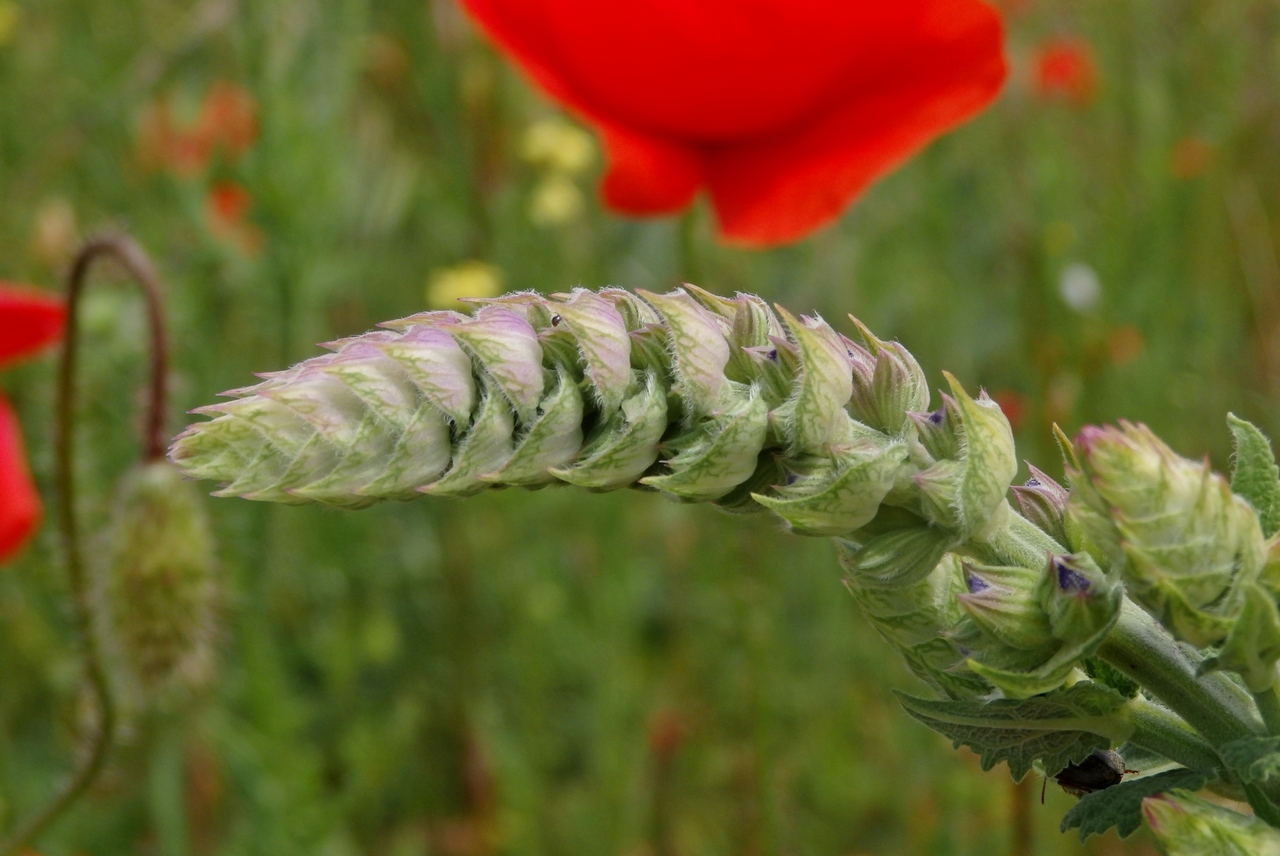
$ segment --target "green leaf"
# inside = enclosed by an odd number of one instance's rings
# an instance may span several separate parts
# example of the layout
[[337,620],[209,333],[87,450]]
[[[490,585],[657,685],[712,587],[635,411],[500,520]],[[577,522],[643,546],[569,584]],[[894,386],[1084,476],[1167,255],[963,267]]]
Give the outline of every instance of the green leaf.
[[1270,442],[1255,425],[1228,413],[1228,423],[1234,436],[1235,448],[1235,465],[1231,481],[1231,491],[1247,500],[1258,514],[1264,535],[1269,538],[1280,529],[1280,470],[1277,466]]
[[1238,776],[1249,802],[1257,816],[1274,826],[1280,826],[1280,810],[1276,798],[1280,793],[1280,737],[1252,737],[1230,742],[1221,747],[1220,755],[1229,770]]
[[1060,831],[1064,833],[1073,828],[1079,828],[1081,842],[1091,835],[1101,835],[1114,826],[1120,838],[1128,837],[1142,825],[1142,802],[1145,798],[1174,789],[1194,791],[1204,786],[1209,776],[1201,772],[1180,768],[1120,783],[1110,788],[1085,795],[1065,814],[1060,825]]
[[987,771],[1002,761],[1007,763],[1014,781],[1021,780],[1031,768],[1034,761],[1041,760],[1046,769],[1059,770],[1080,761],[1095,749],[1105,749],[1126,739],[1131,727],[1121,712],[1127,701],[1112,689],[1091,682],[1083,681],[1065,689],[1021,700],[1001,699],[989,702],[926,700],[899,694],[899,700],[910,715],[952,740],[955,746],[965,745],[979,754],[982,769]]
[[1280,614],[1273,599],[1257,583],[1246,583],[1241,588],[1243,592],[1243,605],[1225,641],[1217,654],[1206,659],[1199,668],[1202,673],[1224,670],[1237,672],[1254,693],[1269,692],[1276,678],[1275,664],[1280,658]]

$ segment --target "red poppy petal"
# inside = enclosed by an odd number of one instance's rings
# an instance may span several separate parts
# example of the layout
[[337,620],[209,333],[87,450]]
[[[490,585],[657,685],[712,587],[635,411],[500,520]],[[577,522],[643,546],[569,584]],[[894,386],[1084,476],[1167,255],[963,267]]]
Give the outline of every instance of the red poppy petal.
[[702,167],[696,150],[658,139],[649,138],[614,127],[600,129],[607,154],[607,171],[601,182],[601,191],[607,205],[618,211],[634,214],[652,214],[676,211],[689,204],[702,181]]
[[0,366],[36,351],[58,340],[62,332],[64,317],[63,303],[60,299],[26,287],[0,282]]
[[[1000,49],[1001,28],[998,16],[985,4],[971,4],[965,21],[957,21],[958,13],[941,23],[938,44],[912,47],[921,55],[908,60],[916,67],[910,77],[884,80],[874,91],[865,91],[823,116],[784,137],[767,138],[706,153],[706,175],[723,237],[758,247],[795,240],[837,218],[865,187],[909,158],[936,137],[974,115],[996,97],[1008,72]],[[953,12],[966,6],[953,4]]]
[[36,527],[41,517],[41,504],[26,464],[21,433],[14,414],[7,401],[0,397],[0,563],[12,558],[24,544]]

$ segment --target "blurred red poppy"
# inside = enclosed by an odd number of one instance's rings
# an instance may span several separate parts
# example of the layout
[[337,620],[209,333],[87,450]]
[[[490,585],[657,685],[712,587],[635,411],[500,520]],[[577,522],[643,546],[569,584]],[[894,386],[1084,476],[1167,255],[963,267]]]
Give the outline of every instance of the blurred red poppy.
[[[0,397],[0,562],[6,561],[16,553],[35,529],[41,514],[41,504],[26,464],[21,432],[14,414],[7,401]],[[63,324],[63,306],[60,300],[23,287],[0,282],[0,368],[51,344],[61,336]]]
[[256,105],[253,98],[242,86],[226,81],[218,81],[210,88],[201,101],[197,115],[192,123],[182,124],[176,119],[171,99],[166,94],[156,98],[144,111],[139,127],[139,155],[144,165],[154,168],[166,169],[183,176],[191,176],[206,168],[215,154],[221,150],[230,161],[241,157],[251,148],[257,137]]
[[1014,390],[1008,389],[1001,389],[991,394],[992,399],[997,403],[1008,421],[1012,430],[1016,432],[1021,428],[1029,409],[1029,401],[1026,396]]
[[944,132],[974,115],[996,97],[1006,74],[999,14],[982,0],[900,0],[891,4],[842,0],[650,0],[628,4],[584,0],[462,0],[479,24],[544,90],[599,131],[609,158],[601,192],[610,208],[633,214],[669,213],[688,205],[700,187],[709,191],[723,237],[746,244],[767,245],[796,240],[833,220],[865,187]]
[[235,246],[247,256],[255,256],[261,249],[263,238],[261,231],[246,219],[252,204],[252,197],[244,187],[234,182],[224,181],[211,185],[206,198],[206,214],[209,231],[216,237]]
[[1096,93],[1098,86],[1098,73],[1092,50],[1087,42],[1073,37],[1063,37],[1044,42],[1036,50],[1034,57],[1034,72],[1033,87],[1038,96],[1048,99],[1065,99],[1080,107],[1089,103]]

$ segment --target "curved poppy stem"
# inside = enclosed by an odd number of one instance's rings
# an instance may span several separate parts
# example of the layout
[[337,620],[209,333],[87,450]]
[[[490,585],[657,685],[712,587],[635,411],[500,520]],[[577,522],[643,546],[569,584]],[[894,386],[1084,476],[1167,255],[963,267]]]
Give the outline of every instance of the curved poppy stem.
[[55,456],[55,484],[61,500],[61,534],[73,604],[74,625],[81,640],[86,675],[97,704],[98,720],[89,738],[89,747],[80,766],[58,794],[20,828],[13,838],[0,850],[0,856],[15,856],[37,838],[88,790],[105,765],[116,732],[117,710],[101,643],[94,628],[94,608],[82,552],[76,507],[73,429],[78,350],[78,313],[92,263],[100,257],[113,257],[138,281],[145,298],[151,336],[149,402],[143,437],[143,459],[148,462],[162,458],[165,452],[163,418],[166,404],[168,355],[159,281],[151,261],[135,241],[123,234],[109,234],[92,239],[78,252],[68,278],[64,344],[57,377]]

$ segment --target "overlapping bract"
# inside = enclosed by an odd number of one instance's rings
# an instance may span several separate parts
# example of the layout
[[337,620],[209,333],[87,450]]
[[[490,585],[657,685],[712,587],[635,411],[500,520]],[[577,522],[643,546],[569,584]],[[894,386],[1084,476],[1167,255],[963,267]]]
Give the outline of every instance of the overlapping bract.
[[[642,485],[691,501],[711,501],[733,509],[768,508],[803,535],[848,535],[871,522],[888,496],[917,515],[920,526],[941,523],[963,534],[976,528],[1002,497],[1013,470],[1012,441],[1001,413],[987,398],[972,399],[956,384],[939,414],[907,414],[926,408],[929,394],[919,367],[906,350],[863,331],[866,347],[849,340],[819,318],[795,317],[748,294],[726,299],[690,286],[664,295],[610,289],[544,296],[524,292],[481,302],[475,313],[429,312],[382,325],[384,329],[330,344],[331,351],[230,394],[234,400],[199,409],[214,419],[191,426],[175,440],[170,457],[190,476],[224,482],[219,494],[290,503],[314,501],[349,508],[426,493],[459,497],[501,484],[536,487],[561,481],[600,491]],[[939,435],[932,454],[917,438],[917,422]]]
[[1255,510],[1233,494],[1225,479],[1210,470],[1208,464],[1179,457],[1144,425],[1121,423],[1120,427],[1084,428],[1074,443],[1076,463],[1068,474],[1073,487],[1066,515],[1069,536],[1124,579],[1129,594],[1180,639],[1202,648],[1222,641],[1231,630],[1243,606],[1246,588],[1256,581],[1266,559],[1266,545]]

